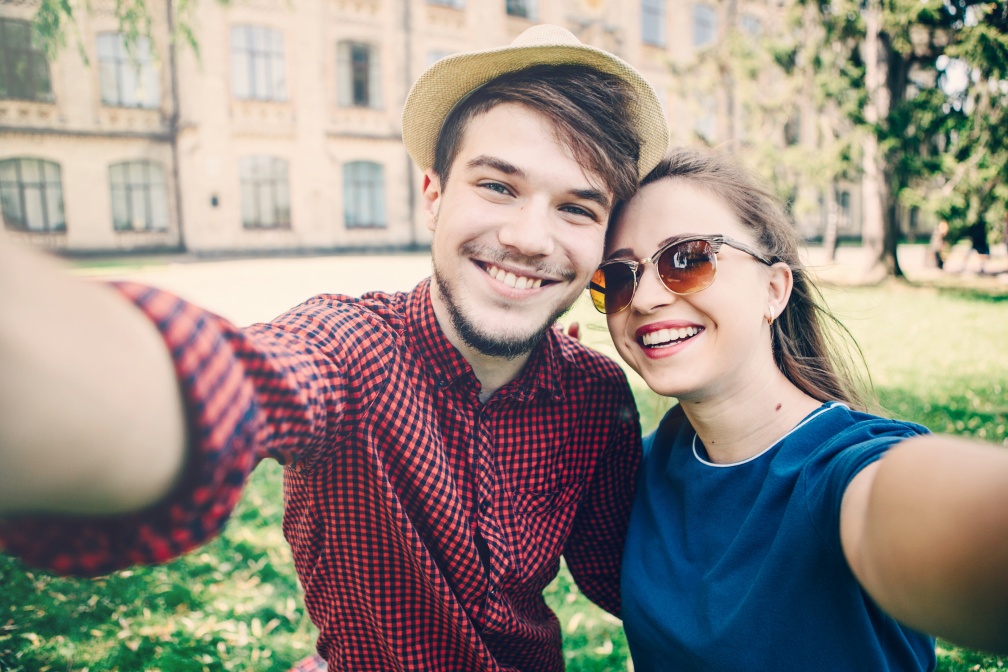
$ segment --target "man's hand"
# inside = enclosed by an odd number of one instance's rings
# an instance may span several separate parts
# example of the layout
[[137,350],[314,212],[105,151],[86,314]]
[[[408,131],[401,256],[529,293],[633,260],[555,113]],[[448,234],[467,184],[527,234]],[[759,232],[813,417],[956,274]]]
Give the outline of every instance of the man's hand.
[[136,307],[108,286],[75,278],[43,255],[14,245],[0,233],[0,370],[0,515],[24,512],[96,514],[118,513],[146,507],[167,494],[181,473],[185,453],[185,416],[172,361],[157,330]]

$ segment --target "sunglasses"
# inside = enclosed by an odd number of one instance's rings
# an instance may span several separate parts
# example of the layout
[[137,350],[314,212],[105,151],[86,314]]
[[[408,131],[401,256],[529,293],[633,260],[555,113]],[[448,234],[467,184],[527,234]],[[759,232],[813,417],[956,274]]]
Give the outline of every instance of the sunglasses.
[[602,263],[595,272],[589,283],[589,291],[593,304],[598,311],[607,315],[615,314],[625,309],[631,304],[643,272],[644,264],[653,264],[659,278],[666,288],[678,295],[693,294],[709,287],[717,275],[717,255],[723,245],[727,245],[750,255],[767,266],[773,263],[758,251],[739,241],[720,235],[706,236],[692,236],[674,240],[660,247],[651,257],[639,260],[616,259]]

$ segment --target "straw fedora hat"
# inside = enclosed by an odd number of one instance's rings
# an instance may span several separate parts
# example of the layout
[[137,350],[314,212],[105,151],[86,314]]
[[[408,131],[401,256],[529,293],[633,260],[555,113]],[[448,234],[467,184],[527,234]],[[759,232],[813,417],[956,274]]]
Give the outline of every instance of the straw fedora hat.
[[496,77],[539,64],[564,64],[585,65],[616,76],[628,83],[636,93],[637,100],[632,110],[633,121],[642,140],[638,165],[639,177],[643,177],[657,164],[667,151],[669,140],[668,124],[655,91],[635,68],[619,58],[603,50],[583,44],[570,32],[558,26],[544,24],[531,27],[521,34],[508,46],[480,51],[455,54],[439,60],[425,71],[411,88],[403,110],[402,136],[407,151],[422,171],[434,164],[435,147],[442,125],[454,106],[473,91]]

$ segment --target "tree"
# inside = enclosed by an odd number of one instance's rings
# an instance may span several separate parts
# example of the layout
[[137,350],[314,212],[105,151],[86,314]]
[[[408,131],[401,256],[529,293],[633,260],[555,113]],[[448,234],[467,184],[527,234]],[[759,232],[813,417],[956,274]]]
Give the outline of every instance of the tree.
[[[50,59],[54,58],[59,51],[67,46],[68,36],[72,36],[80,52],[84,56],[75,22],[79,12],[91,12],[90,2],[76,3],[71,0],[41,0],[34,19],[34,26]],[[147,0],[115,0],[114,10],[119,22],[119,29],[124,36],[127,47],[131,47],[139,36],[151,37],[151,23],[152,9]],[[198,45],[193,28],[193,13],[198,0],[165,0],[172,40],[187,43],[198,55]],[[225,5],[230,0],[217,0]],[[155,0],[157,6],[163,4]]]
[[920,204],[953,224],[953,235],[961,236],[971,229],[985,230],[988,235],[1006,242],[1004,224],[1008,215],[1008,129],[1008,6],[992,2],[965,9],[963,20],[966,26],[937,63],[943,83],[942,116],[933,121],[942,150],[936,171],[935,189],[916,193]]
[[[979,221],[991,227],[1003,221],[1007,194],[1003,176],[1008,173],[1005,117],[1008,100],[1008,31],[1005,5],[987,0],[828,0],[817,5],[824,30],[824,51],[831,45],[841,45],[851,66],[836,73],[844,79],[844,90],[832,89],[860,141],[848,159],[860,162],[864,178],[864,244],[870,248],[873,270],[902,276],[896,253],[902,216],[912,207],[959,224],[958,232]],[[957,69],[968,72],[961,87],[954,86],[953,77]]]

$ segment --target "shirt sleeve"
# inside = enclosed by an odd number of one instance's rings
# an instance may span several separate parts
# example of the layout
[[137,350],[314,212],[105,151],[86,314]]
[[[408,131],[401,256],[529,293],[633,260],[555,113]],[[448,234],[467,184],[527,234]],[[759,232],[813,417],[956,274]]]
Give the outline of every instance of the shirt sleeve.
[[180,482],[162,501],[146,509],[122,515],[100,517],[33,515],[0,520],[0,548],[33,566],[68,575],[100,575],[131,565],[163,562],[208,541],[222,529],[239,498],[246,478],[260,460],[268,456],[286,464],[310,460],[339,415],[340,373],[331,359],[318,355],[291,324],[311,320],[295,310],[273,324],[239,329],[225,320],[163,291],[130,283],[114,285],[127,298],[137,305],[159,329],[173,360],[187,415],[188,444],[186,462]]
[[613,432],[597,464],[586,495],[582,501],[564,552],[566,563],[578,587],[596,604],[616,616],[621,615],[620,578],[623,550],[635,488],[637,472],[641,460],[642,442],[638,413],[630,389],[624,384],[615,407],[616,419]]
[[818,459],[811,461],[802,474],[801,482],[805,490],[805,499],[812,525],[826,546],[836,553],[843,554],[840,537],[840,510],[843,497],[849,484],[860,471],[880,458],[897,443],[908,438],[929,433],[925,427],[912,423],[876,417],[868,417],[839,432],[823,448]]

